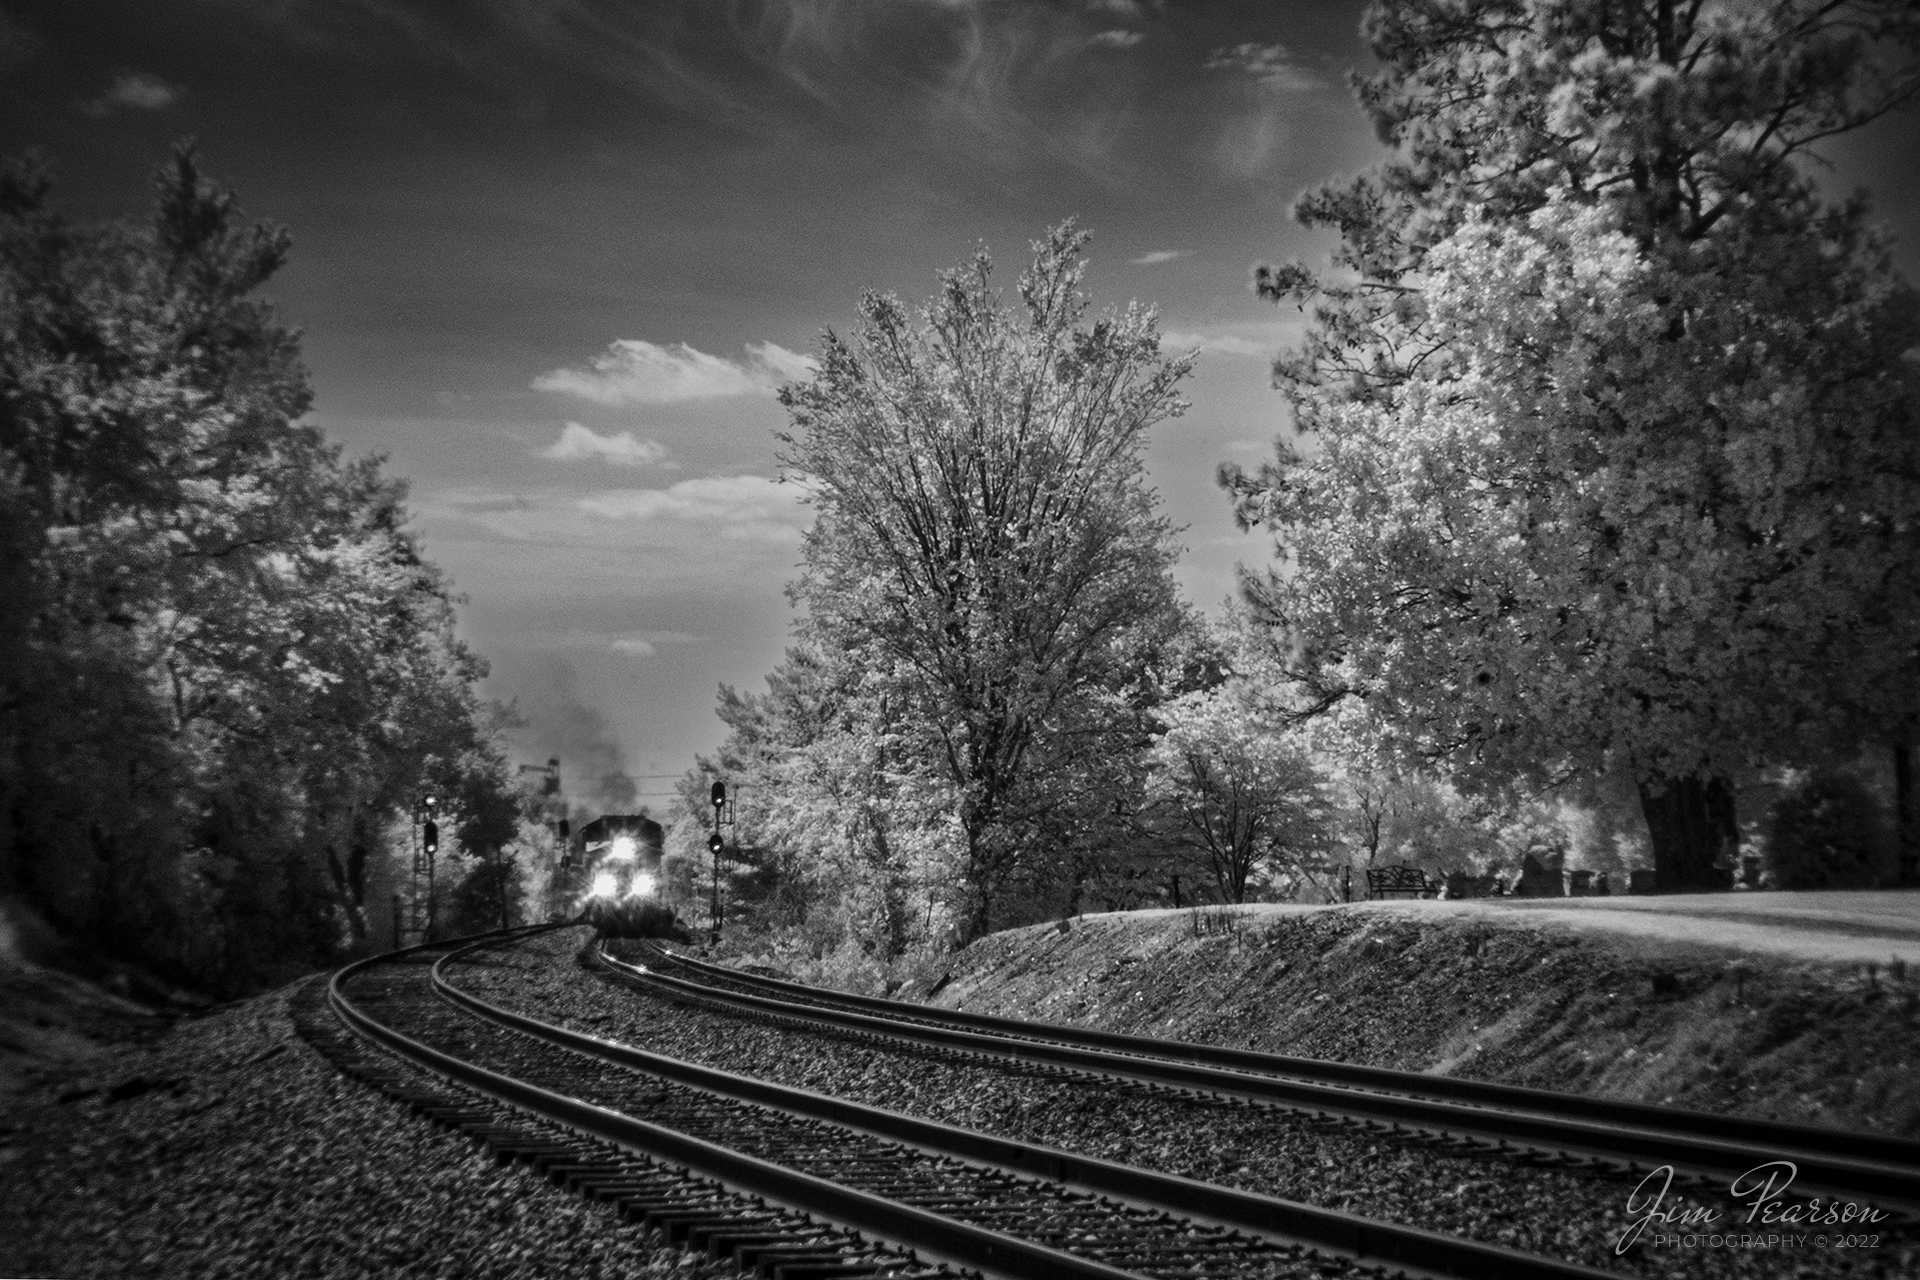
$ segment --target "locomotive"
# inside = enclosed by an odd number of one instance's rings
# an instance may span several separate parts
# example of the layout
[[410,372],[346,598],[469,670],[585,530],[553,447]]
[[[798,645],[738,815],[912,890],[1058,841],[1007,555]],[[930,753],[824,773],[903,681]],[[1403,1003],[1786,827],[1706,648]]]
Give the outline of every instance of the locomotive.
[[578,833],[590,897],[611,901],[626,898],[647,898],[656,894],[660,886],[660,870],[664,837],[663,827],[644,814],[634,815],[605,815],[586,824]]

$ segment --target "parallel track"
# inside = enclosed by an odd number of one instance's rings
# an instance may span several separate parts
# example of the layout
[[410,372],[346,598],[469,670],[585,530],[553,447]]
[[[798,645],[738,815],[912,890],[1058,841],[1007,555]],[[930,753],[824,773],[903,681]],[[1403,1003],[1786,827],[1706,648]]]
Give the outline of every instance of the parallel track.
[[1205,1280],[1386,1270],[1415,1275],[1534,1278],[1608,1275],[1565,1262],[1014,1142],[722,1072],[564,1030],[491,1005],[452,983],[448,968],[515,939],[492,937],[438,955],[426,976],[422,948],[347,967],[329,985],[329,1002],[347,1027],[409,1061],[482,1096],[569,1129],[601,1154],[575,1163],[591,1185],[618,1202],[621,1178],[602,1169],[608,1151],[667,1165],[667,1173],[725,1184],[753,1221],[730,1225],[725,1211],[695,1226],[720,1245],[755,1234],[834,1233],[865,1253],[834,1275],[921,1275],[929,1262],[992,1276],[1100,1280],[1140,1275]]
[[693,975],[693,982],[600,954],[600,961],[623,979],[678,998],[714,1001],[760,1016],[1065,1068],[1101,1076],[1213,1092],[1365,1124],[1415,1127],[1502,1148],[1512,1145],[1634,1171],[1664,1165],[1723,1184],[1769,1162],[1789,1160],[1798,1168],[1793,1189],[1864,1199],[1905,1216],[1920,1212],[1920,1142],[1902,1139],[1333,1062],[969,1013],[824,990],[707,964],[657,947],[648,948],[656,959]]

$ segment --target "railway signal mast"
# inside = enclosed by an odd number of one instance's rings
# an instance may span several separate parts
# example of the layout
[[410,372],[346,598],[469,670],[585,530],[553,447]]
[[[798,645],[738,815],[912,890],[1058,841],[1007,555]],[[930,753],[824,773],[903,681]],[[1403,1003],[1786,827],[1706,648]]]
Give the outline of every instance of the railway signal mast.
[[712,783],[710,795],[714,811],[714,829],[708,840],[708,845],[712,858],[712,873],[711,924],[710,935],[712,944],[717,945],[721,930],[719,854],[723,846],[723,838],[720,831],[722,815],[726,802],[726,785],[724,781],[717,780]]
[[[417,841],[413,860],[409,918],[410,931],[417,933],[421,942],[430,940],[435,908],[435,869],[438,848],[437,799],[429,795],[417,800],[414,809],[412,827]],[[394,947],[403,945],[396,894],[395,931]],[[425,878],[425,894],[421,893],[421,879]]]

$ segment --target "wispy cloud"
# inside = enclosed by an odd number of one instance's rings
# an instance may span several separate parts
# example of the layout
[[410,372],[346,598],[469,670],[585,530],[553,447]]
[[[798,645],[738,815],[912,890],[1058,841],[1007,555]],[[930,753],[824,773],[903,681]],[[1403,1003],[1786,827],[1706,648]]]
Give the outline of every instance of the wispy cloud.
[[756,367],[772,374],[781,382],[803,381],[811,378],[819,366],[813,357],[791,351],[771,342],[758,343],[748,343],[745,348]]
[[1198,347],[1204,352],[1222,356],[1251,357],[1270,360],[1282,350],[1298,341],[1304,329],[1304,321],[1291,320],[1278,323],[1211,326],[1191,330],[1165,329],[1160,334],[1163,350],[1181,351]]
[[119,75],[102,94],[84,104],[82,108],[89,115],[104,116],[118,110],[159,111],[173,104],[180,96],[180,89],[151,74],[136,72]]
[[[474,588],[484,577],[492,600],[637,599],[777,599],[797,560],[799,547],[813,516],[798,486],[755,475],[718,475],[658,487],[604,488],[582,494],[554,486],[514,493],[484,488],[446,489],[418,493],[412,505],[429,543],[464,585]],[[566,646],[608,654],[620,640],[640,641],[659,650],[684,642],[682,633],[628,626],[568,631]],[[617,651],[643,657],[641,644],[633,644]]]
[[684,343],[661,346],[642,340],[616,340],[586,368],[560,368],[537,376],[530,385],[535,390],[565,394],[607,406],[674,403],[771,392],[782,383],[809,377],[814,364],[810,358],[772,343],[746,344],[747,359],[739,360],[706,354]]
[[1129,260],[1134,265],[1155,265],[1175,260],[1188,255],[1190,251],[1186,250],[1153,250]]
[[565,422],[560,438],[547,448],[535,451],[537,456],[555,460],[572,461],[597,459],[622,466],[673,466],[667,462],[668,449],[654,440],[638,440],[630,430],[602,436],[579,422]]
[[1128,120],[1150,70],[1112,52],[1164,9],[1162,0],[1021,4],[984,0],[658,0],[643,4],[583,3],[578,0],[487,0],[453,9],[398,0],[275,0],[270,4],[232,4],[250,21],[273,28],[276,35],[340,53],[380,57],[394,48],[429,57],[491,98],[501,94],[532,114],[552,110],[543,78],[562,68],[570,83],[586,82],[688,114],[708,127],[756,139],[803,144],[826,133],[895,145],[909,139],[942,157],[996,165],[1037,160],[1071,164],[1095,177],[1113,180],[1117,128]]
[[687,479],[664,489],[613,489],[578,500],[578,509],[602,520],[651,524],[658,522],[693,523],[708,526],[724,538],[759,541],[797,542],[809,519],[797,488],[754,474]]
[[1126,48],[1136,45],[1145,39],[1144,33],[1126,29],[1111,29],[1098,32],[1089,37],[1089,43],[1112,48]]
[[557,490],[538,490],[523,494],[481,489],[444,490],[415,502],[416,513],[430,523],[476,525],[494,537],[522,543],[605,548],[676,545],[692,548],[710,544],[714,538],[795,543],[811,519],[801,486],[754,474],[713,476],[684,480],[663,488],[611,488],[576,497]]
[[704,644],[711,640],[710,636],[677,630],[621,628],[612,630],[590,626],[570,626],[547,633],[545,638],[548,648],[573,653],[614,653],[637,657],[652,657],[665,648]]
[[1216,49],[1204,64],[1206,69],[1241,73],[1250,77],[1263,86],[1286,93],[1305,93],[1324,87],[1327,83],[1324,78],[1307,67],[1283,44],[1265,45],[1247,42],[1233,46]]

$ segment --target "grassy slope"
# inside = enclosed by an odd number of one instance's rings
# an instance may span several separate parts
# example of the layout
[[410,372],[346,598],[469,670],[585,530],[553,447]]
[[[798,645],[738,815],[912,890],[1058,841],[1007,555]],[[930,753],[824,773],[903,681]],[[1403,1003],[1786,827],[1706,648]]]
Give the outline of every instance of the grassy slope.
[[933,1003],[948,1007],[1692,1107],[1920,1136],[1920,975],[1746,956],[1703,948],[1659,948],[1529,925],[1332,910],[1282,915],[1220,912],[1105,916],[990,935],[959,956]]

